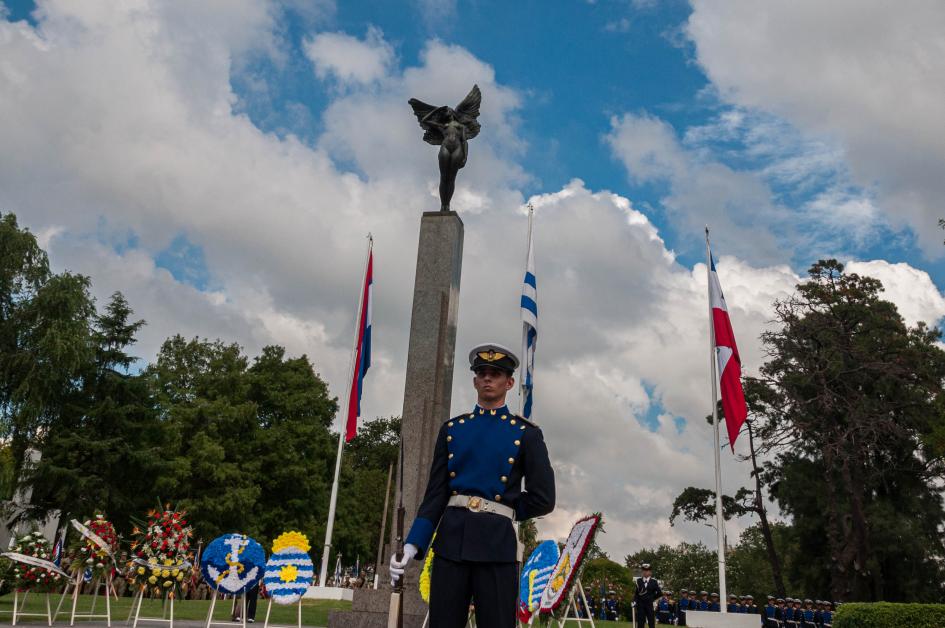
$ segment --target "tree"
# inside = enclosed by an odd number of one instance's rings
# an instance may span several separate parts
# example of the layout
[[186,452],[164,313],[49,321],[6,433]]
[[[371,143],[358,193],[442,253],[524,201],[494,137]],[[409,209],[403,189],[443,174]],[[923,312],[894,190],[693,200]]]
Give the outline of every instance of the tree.
[[[781,597],[786,595],[772,590],[765,585],[774,581],[765,535],[760,522],[742,531],[737,544],[730,548],[726,558],[728,589],[742,595],[751,594],[758,600],[763,600],[769,594]],[[787,561],[779,561],[779,565],[786,567],[789,575],[796,567],[800,570],[809,570],[817,568],[794,550],[799,545],[795,529],[784,523],[774,523],[768,528],[778,555]],[[794,594],[805,591],[822,589],[807,589],[805,584],[793,579],[784,581],[785,591]]]
[[769,358],[750,387],[752,407],[763,421],[758,434],[775,455],[763,470],[772,493],[784,513],[792,517],[812,564],[830,566],[822,576],[810,569],[809,581],[812,586],[822,580],[834,600],[920,600],[941,597],[943,578],[940,557],[945,554],[940,528],[945,519],[938,487],[945,470],[945,395],[945,353],[938,345],[940,333],[923,325],[907,328],[893,304],[880,298],[881,282],[849,272],[835,259],[815,263],[793,296],[775,303],[777,328],[762,335]]
[[653,567],[655,576],[669,589],[676,591],[683,588],[694,590],[718,591],[718,564],[716,551],[708,549],[703,543],[681,543],[674,547],[664,544],[654,549],[645,548],[625,557],[625,565],[632,570],[638,569],[641,563],[650,563]]
[[81,370],[80,384],[65,413],[49,426],[41,443],[42,457],[24,480],[31,489],[31,515],[42,517],[52,510],[59,510],[63,519],[90,516],[98,510],[104,511],[112,521],[121,527],[125,526],[154,500],[149,496],[154,477],[161,469],[159,450],[162,431],[149,397],[148,387],[141,377],[127,371],[135,359],[125,351],[135,342],[135,335],[144,322],[130,320],[132,311],[124,297],[115,292],[102,315],[96,315],[92,333],[93,360]]
[[538,535],[537,527],[533,519],[529,519],[520,523],[519,528],[519,541],[523,544],[524,548],[523,552],[524,556],[523,560],[527,560],[540,542]]
[[375,563],[382,516],[386,515],[390,520],[396,506],[392,499],[388,506],[388,513],[383,513],[384,499],[388,470],[393,464],[395,482],[400,439],[400,418],[378,418],[361,426],[356,436],[346,445],[342,465],[341,478],[335,529],[333,535],[333,550],[342,554],[344,563],[351,566],[359,556],[362,566]]
[[239,345],[174,336],[165,342],[155,363],[145,371],[167,433],[164,458],[170,462],[168,471],[156,480],[155,492],[163,496],[179,496],[179,505],[187,510],[200,538],[209,539],[228,531],[243,531],[265,542],[287,529],[299,529],[313,537],[325,515],[334,453],[327,427],[338,405],[305,357],[286,359],[282,347],[266,347],[251,368]]
[[68,273],[54,274],[50,271],[47,256],[29,230],[19,228],[14,214],[0,214],[0,431],[10,444],[16,484],[23,465],[26,449],[63,415],[81,384],[81,374],[92,359],[91,329],[95,309],[89,293],[90,282],[87,277]]

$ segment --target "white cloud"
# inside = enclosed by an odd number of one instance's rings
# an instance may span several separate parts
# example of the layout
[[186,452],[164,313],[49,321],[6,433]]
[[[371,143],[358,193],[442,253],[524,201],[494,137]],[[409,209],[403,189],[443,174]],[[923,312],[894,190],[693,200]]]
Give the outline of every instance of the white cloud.
[[395,59],[394,49],[384,38],[382,31],[378,27],[370,26],[363,41],[344,33],[320,33],[305,41],[303,47],[306,55],[313,64],[316,75],[321,79],[332,77],[343,83],[369,83],[380,80],[386,76]]
[[945,298],[935,285],[928,273],[904,263],[891,263],[883,260],[851,261],[845,265],[846,271],[876,278],[884,284],[882,297],[896,304],[907,325],[914,326],[920,321],[935,327],[945,315]]
[[716,241],[727,251],[763,262],[770,262],[786,258],[793,236],[786,210],[776,203],[770,188],[756,172],[734,169],[700,152],[689,150],[681,144],[674,130],[668,123],[649,115],[628,113],[611,119],[611,133],[605,137],[613,153],[624,165],[630,178],[637,182],[659,182],[668,184],[668,193],[659,201],[682,231],[697,234],[707,225],[711,226]]
[[[176,3],[170,12],[145,3],[123,3],[99,12],[90,4],[42,2],[39,29],[0,21],[0,205],[42,236],[56,267],[91,274],[97,297],[123,290],[140,316],[149,319],[136,353],[149,361],[163,338],[175,332],[241,342],[251,354],[273,341],[310,356],[335,392],[343,391],[366,232],[375,233],[375,363],[365,384],[365,416],[400,413],[419,215],[436,207],[436,150],[425,143],[406,102],[410,95],[435,103],[456,103],[476,81],[484,91],[483,133],[470,144],[470,164],[459,174],[456,202],[466,235],[453,406],[458,410],[474,401],[462,359],[468,346],[487,338],[519,345],[518,299],[525,224],[521,186],[529,177],[519,163],[524,145],[516,129],[521,94],[496,81],[494,69],[463,48],[431,41],[415,66],[401,70],[391,61],[372,83],[334,94],[322,117],[324,132],[315,147],[262,132],[240,113],[229,80],[241,54],[277,54],[281,44],[269,5],[251,5],[217,16],[212,5]],[[710,536],[706,529],[667,526],[671,498],[687,484],[710,485],[710,432],[702,417],[708,409],[705,267],[681,267],[653,224],[624,196],[589,189],[577,179],[558,191],[533,197],[541,311],[536,408],[558,472],[560,511],[541,524],[552,534],[562,535],[577,514],[602,509],[609,519],[603,546],[618,558],[644,544]],[[771,319],[771,300],[786,295],[798,279],[786,266],[757,266],[730,256],[717,263],[747,368],[754,371],[763,357],[757,338]],[[629,119],[667,157],[625,153],[643,176],[683,179],[695,157],[655,120]],[[181,234],[202,249],[213,289],[203,291],[182,283],[154,263],[155,255]],[[908,268],[873,266],[913,288],[888,291],[910,316],[930,316],[943,306],[935,287]],[[745,478],[744,467],[725,457],[726,488],[733,491]],[[655,430],[640,422],[656,412]],[[681,434],[674,425],[676,416],[687,421]]]
[[945,4],[931,0],[904,3],[852,0],[829,2],[785,0],[760,4],[747,0],[721,3],[695,0],[686,31],[696,46],[698,60],[724,99],[742,106],[766,110],[784,118],[800,128],[839,143],[860,186],[877,191],[881,207],[894,224],[909,224],[929,255],[942,255],[941,243],[935,225],[942,215],[940,201],[945,195],[945,181],[940,174],[945,166],[945,126],[941,123],[945,88]]

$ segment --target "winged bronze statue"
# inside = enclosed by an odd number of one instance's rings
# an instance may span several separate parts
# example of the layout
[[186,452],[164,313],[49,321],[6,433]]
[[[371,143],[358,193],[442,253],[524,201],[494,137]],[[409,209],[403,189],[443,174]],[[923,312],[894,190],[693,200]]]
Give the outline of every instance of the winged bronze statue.
[[454,108],[446,106],[432,106],[413,97],[408,101],[424,133],[423,140],[430,144],[440,146],[438,157],[440,172],[440,182],[439,191],[442,211],[450,211],[450,202],[454,192],[456,175],[461,168],[465,166],[468,154],[468,140],[475,138],[481,129],[477,119],[480,113],[481,91],[475,84],[462,102]]

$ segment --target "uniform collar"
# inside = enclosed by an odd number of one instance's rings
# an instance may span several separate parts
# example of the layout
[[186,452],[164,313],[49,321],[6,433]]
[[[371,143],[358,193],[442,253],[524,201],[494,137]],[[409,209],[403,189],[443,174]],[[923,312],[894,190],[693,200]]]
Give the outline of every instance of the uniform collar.
[[511,413],[506,405],[493,409],[486,409],[476,404],[473,411],[476,416],[482,415],[487,416],[509,416]]

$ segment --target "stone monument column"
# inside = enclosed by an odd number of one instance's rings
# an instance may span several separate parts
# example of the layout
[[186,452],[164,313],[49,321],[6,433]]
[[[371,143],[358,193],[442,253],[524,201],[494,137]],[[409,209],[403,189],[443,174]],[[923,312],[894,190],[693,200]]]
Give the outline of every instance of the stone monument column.
[[[464,232],[461,218],[453,211],[424,212],[421,222],[408,351],[401,434],[404,442],[403,495],[405,510],[405,535],[409,530],[426,487],[436,436],[441,424],[449,418],[452,385]],[[390,595],[386,564],[381,566],[380,589],[355,589],[351,612],[330,612],[328,628],[386,628]],[[404,627],[420,628],[428,609],[419,596],[418,579],[421,563],[414,561],[405,575]],[[397,533],[392,529],[392,540]]]

